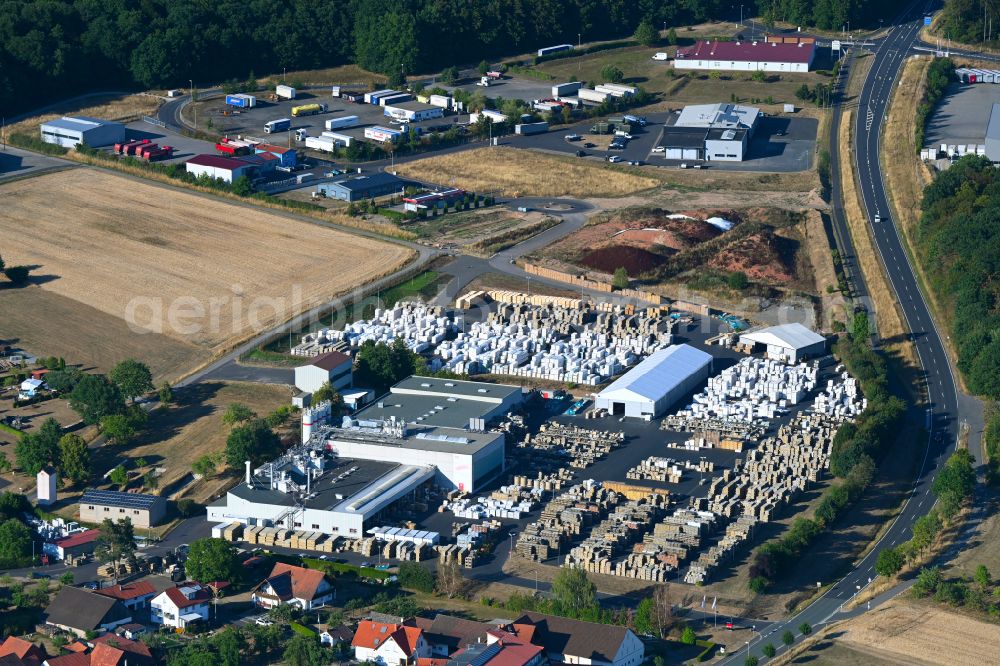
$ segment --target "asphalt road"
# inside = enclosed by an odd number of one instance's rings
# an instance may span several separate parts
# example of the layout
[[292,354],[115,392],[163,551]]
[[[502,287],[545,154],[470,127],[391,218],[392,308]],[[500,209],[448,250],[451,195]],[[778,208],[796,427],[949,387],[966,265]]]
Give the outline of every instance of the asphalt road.
[[[801,639],[798,627],[807,622],[812,628],[866,611],[868,607],[862,606],[849,613],[842,612],[842,605],[875,579],[874,565],[881,550],[901,543],[910,537],[913,523],[931,509],[935,501],[930,489],[938,471],[954,449],[957,440],[959,407],[956,385],[942,339],[921,293],[896,227],[891,219],[879,151],[882,130],[892,90],[905,59],[909,56],[922,24],[921,13],[914,4],[876,48],[874,60],[860,96],[854,151],[862,201],[880,257],[914,340],[924,374],[930,407],[926,425],[931,432],[922,464],[910,496],[904,503],[898,515],[875,546],[844,578],[802,612],[771,627],[769,632],[779,635],[788,629]],[[785,649],[780,640],[765,640],[766,634],[747,650],[760,658],[762,645],[768,642]],[[874,605],[891,598],[901,590],[881,595]],[[747,653],[741,652],[722,663],[735,663]],[[873,222],[876,215],[881,215],[881,222]]]

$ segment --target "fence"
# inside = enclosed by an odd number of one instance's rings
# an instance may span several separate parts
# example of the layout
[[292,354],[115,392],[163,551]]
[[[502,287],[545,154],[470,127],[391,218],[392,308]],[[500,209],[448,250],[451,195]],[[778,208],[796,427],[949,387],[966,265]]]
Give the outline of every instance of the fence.
[[156,118],[144,115],[141,120],[146,123],[154,125],[162,128],[166,128],[166,123]]

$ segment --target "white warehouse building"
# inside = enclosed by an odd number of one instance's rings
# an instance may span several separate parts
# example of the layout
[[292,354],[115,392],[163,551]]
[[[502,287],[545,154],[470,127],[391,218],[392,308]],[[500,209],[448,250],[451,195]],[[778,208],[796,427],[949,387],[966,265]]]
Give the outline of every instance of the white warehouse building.
[[414,101],[401,102],[403,103],[386,104],[384,108],[384,115],[393,119],[410,122],[418,122],[433,119],[442,118],[444,115],[444,108],[437,106]]
[[351,357],[339,351],[332,351],[313,358],[306,364],[295,368],[295,385],[299,390],[309,393],[313,393],[320,389],[326,382],[330,382],[331,386],[334,390],[340,391],[351,386],[352,382],[352,371],[353,363]]
[[713,356],[686,344],[680,344],[661,349],[655,352],[595,396],[595,407],[605,409],[613,415],[641,418],[649,420],[662,414],[681,398],[707,379],[711,372]]
[[122,123],[81,116],[73,117],[66,116],[43,123],[40,127],[41,140],[45,142],[68,148],[72,148],[81,143],[95,148],[121,142],[125,139],[125,129]]
[[799,323],[791,323],[782,325],[770,327],[741,334],[739,341],[741,345],[750,345],[754,347],[761,345],[765,346],[768,358],[793,364],[797,363],[807,357],[815,357],[824,354],[826,350],[826,338]]
[[689,69],[727,71],[803,72],[808,72],[812,67],[816,51],[816,43],[808,38],[788,38],[797,40],[793,42],[759,41],[706,41],[700,40],[692,46],[677,50],[674,66],[676,70]]

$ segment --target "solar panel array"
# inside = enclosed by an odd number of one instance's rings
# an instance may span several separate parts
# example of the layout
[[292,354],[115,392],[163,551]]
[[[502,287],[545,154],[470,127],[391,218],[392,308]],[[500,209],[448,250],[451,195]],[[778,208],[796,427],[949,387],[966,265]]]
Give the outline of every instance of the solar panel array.
[[85,491],[79,503],[96,504],[106,506],[112,506],[120,508],[143,509],[150,509],[159,498],[153,495],[93,489]]

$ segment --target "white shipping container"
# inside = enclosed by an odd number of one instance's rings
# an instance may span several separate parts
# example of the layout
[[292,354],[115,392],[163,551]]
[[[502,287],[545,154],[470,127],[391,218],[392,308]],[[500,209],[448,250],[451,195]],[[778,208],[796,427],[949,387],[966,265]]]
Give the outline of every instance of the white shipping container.
[[345,147],[350,146],[355,137],[340,133],[328,131],[325,131],[321,133],[323,137],[332,139],[339,146]]
[[442,95],[431,95],[428,100],[428,104],[446,109],[451,109],[453,99],[450,96]]
[[343,129],[353,127],[359,124],[358,116],[354,115],[346,116],[329,119],[325,121],[325,128],[328,130]]
[[305,142],[306,148],[328,152],[333,152],[336,148],[336,141],[328,137],[322,136],[320,137],[306,137]]
[[601,92],[585,88],[581,88],[576,95],[582,100],[601,103],[607,100],[609,94],[605,92]]
[[296,99],[296,89],[286,85],[278,85],[275,90],[276,96],[287,99]]

